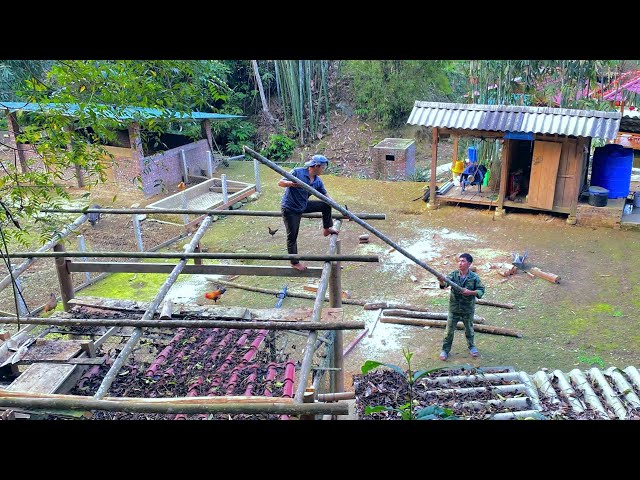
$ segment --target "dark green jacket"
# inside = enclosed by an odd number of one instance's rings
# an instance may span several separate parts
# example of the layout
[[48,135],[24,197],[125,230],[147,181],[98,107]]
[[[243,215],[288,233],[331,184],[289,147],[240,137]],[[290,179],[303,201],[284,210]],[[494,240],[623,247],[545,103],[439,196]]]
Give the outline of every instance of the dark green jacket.
[[477,274],[469,270],[466,277],[462,282],[459,270],[456,270],[447,275],[449,279],[461,287],[471,290],[477,290],[477,296],[466,296],[452,288],[450,293],[449,308],[450,313],[461,316],[469,316],[473,318],[475,307],[475,299],[483,296],[485,292],[485,287]]

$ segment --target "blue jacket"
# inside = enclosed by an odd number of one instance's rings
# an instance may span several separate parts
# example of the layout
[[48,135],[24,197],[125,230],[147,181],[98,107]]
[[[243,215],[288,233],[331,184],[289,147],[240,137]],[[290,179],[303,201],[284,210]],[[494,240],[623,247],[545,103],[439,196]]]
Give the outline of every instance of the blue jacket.
[[[310,193],[302,187],[287,187],[281,201],[281,206],[291,211],[299,213],[303,213],[306,207]],[[324,195],[328,194],[320,177],[316,176],[312,183],[308,171],[308,167],[298,167],[293,169],[290,173],[292,175],[318,191]],[[284,176],[282,180],[287,180]]]

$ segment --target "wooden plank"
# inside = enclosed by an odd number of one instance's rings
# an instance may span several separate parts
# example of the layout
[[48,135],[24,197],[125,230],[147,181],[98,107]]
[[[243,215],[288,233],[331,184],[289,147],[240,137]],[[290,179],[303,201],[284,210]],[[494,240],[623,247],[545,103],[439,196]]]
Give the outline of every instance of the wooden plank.
[[562,143],[541,141],[539,140],[534,142],[534,149],[532,159],[532,164],[529,187],[528,199],[527,203],[531,206],[549,210],[553,209],[553,201],[555,196],[556,176],[558,171],[560,156],[562,148]]
[[17,362],[18,365],[29,365],[39,363],[59,364],[80,365],[99,365],[104,364],[104,358],[86,358],[71,358],[67,360],[29,360],[23,359]]
[[[299,271],[288,266],[265,266],[243,265],[186,265],[180,274],[208,274],[231,275],[271,276],[286,277],[304,277],[319,278],[322,273],[322,267],[309,267],[303,271]],[[171,273],[176,265],[168,263],[112,262],[68,262],[68,268],[70,272],[99,272],[122,273]]]
[[30,366],[13,382],[5,390],[24,392],[55,393],[64,383],[67,377],[71,375],[76,367],[75,365],[45,363],[35,363]]
[[82,345],[87,342],[80,340],[51,340],[39,339],[37,343],[31,346],[28,350],[23,359],[27,361],[31,360],[40,361],[53,360],[64,361],[78,355],[82,350]]

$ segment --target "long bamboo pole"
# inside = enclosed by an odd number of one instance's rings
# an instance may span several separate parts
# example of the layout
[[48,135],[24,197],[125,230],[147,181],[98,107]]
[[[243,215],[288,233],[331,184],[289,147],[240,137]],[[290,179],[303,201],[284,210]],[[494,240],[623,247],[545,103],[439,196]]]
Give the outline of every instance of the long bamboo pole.
[[[83,214],[76,219],[70,224],[65,227],[44,245],[37,250],[37,252],[45,252],[50,249],[61,240],[69,235],[73,232],[83,223],[88,219],[87,215]],[[29,258],[17,267],[12,270],[12,272],[0,281],[0,290],[1,290],[11,283],[12,277],[16,278],[28,268],[32,264],[34,260],[33,258]],[[77,212],[81,214],[85,212]]]
[[421,260],[416,257],[407,250],[393,241],[384,234],[373,227],[363,220],[334,201],[292,175],[273,162],[246,146],[243,146],[243,151],[247,154],[279,173],[289,180],[294,182],[329,205],[360,225],[364,228],[372,233],[402,254],[441,280],[450,285],[452,289],[462,292],[464,289],[449,279],[444,275],[431,267]]
[[[388,316],[392,316],[427,319],[447,320],[448,316],[447,312],[414,311],[412,310],[389,309],[383,310],[384,315]],[[481,324],[485,322],[485,318],[474,314],[473,323]]]
[[191,320],[174,318],[161,320],[147,319],[105,318],[80,318],[28,317],[19,319],[15,317],[0,317],[0,322],[10,324],[20,323],[38,325],[77,326],[90,326],[152,328],[217,328],[242,329],[289,330],[293,329],[300,330],[357,330],[365,327],[365,322],[356,320],[352,321],[332,321],[328,322],[314,321],[269,321],[253,320],[249,321],[233,320]]
[[290,260],[311,261],[330,261],[379,262],[379,257],[374,255],[330,254],[273,254],[251,253],[220,253],[202,252],[198,253],[194,252],[190,253],[178,252],[117,252],[101,251],[97,252],[67,251],[55,252],[21,252],[8,254],[12,258],[56,258],[60,257],[81,258],[85,257],[106,258],[167,258],[171,259],[175,258],[188,259],[244,259],[267,260]]
[[180,413],[189,414],[205,413],[246,414],[286,414],[290,415],[313,414],[347,415],[349,411],[347,403],[316,403],[304,404],[292,403],[284,399],[274,399],[268,402],[252,403],[233,401],[229,403],[204,403],[202,397],[197,400],[202,403],[185,403],[171,399],[119,399],[111,396],[109,400],[78,396],[59,396],[63,398],[33,398],[16,396],[16,392],[0,392],[0,406],[7,408],[21,408],[31,410],[96,410],[122,412],[134,412],[168,414]]
[[[249,291],[260,293],[276,295],[280,293],[279,291],[275,290],[249,286],[237,284],[232,282],[210,278],[208,280],[216,284],[232,288],[236,288]],[[316,295],[292,292],[288,290],[286,296],[291,297],[316,300]],[[363,306],[367,304],[364,300],[346,299],[342,299],[342,304],[358,305]],[[329,299],[325,297],[324,301],[329,302]]]
[[[430,326],[440,328],[446,328],[447,321],[441,320],[414,319],[410,318],[389,317],[382,316],[379,323],[387,323],[408,325],[417,326]],[[522,334],[519,332],[501,327],[485,325],[478,325],[474,323],[473,327],[476,332],[496,334],[521,338]],[[464,329],[464,326],[462,322],[458,322],[456,326],[458,330]]]
[[[389,302],[373,302],[369,303],[364,303],[364,310],[375,310],[380,309],[393,308],[416,311],[429,311],[429,309],[422,307],[414,306],[406,304],[402,304]],[[515,305],[510,303],[503,303],[497,302],[481,299],[476,299],[476,305],[482,305],[491,306],[508,309],[512,309],[515,308]]]
[[[99,400],[104,397],[123,365],[142,335],[142,328],[137,327],[134,331],[132,335],[123,348],[104,378],[94,397]],[[153,301],[143,315],[142,320],[151,320],[157,309],[187,263],[187,259],[183,259],[178,262],[169,276],[161,287]],[[213,220],[212,216],[208,215],[203,221],[190,242],[185,248],[185,253],[192,253],[202,237]]]
[[[311,370],[312,361],[315,350],[315,345],[318,335],[318,331],[311,331],[308,336],[305,348],[305,353],[301,365],[299,373],[295,396],[294,397],[297,403],[302,403],[304,398],[304,393],[307,386],[307,378]],[[332,267],[332,262],[325,262],[322,270],[312,314],[312,321],[318,321],[320,318],[322,307],[327,290]],[[335,254],[337,246],[337,235],[331,235],[329,243],[329,254]],[[339,231],[340,229],[340,222],[336,222],[333,227]]]
[[[67,209],[42,209],[41,212],[46,213],[90,213],[113,214],[175,214],[212,215],[250,216],[281,217],[282,213],[277,211],[228,210],[198,209],[166,208],[115,208],[93,209],[69,208]],[[360,218],[371,220],[385,220],[387,214],[357,213]],[[305,218],[322,218],[321,213],[316,212],[301,214]],[[349,217],[332,212],[332,218],[337,219],[344,219]]]

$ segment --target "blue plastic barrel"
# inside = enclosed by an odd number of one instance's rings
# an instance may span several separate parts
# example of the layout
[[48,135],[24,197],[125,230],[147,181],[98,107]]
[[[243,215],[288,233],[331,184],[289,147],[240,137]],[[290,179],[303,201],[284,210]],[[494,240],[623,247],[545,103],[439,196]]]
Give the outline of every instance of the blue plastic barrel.
[[472,147],[468,147],[468,157],[471,163],[472,162],[476,162],[477,160],[477,148],[474,146],[470,146]]
[[609,199],[625,197],[629,194],[633,160],[633,149],[627,148],[617,144],[608,144],[604,146],[595,148],[592,162],[591,185],[602,187],[609,190],[608,197]]

